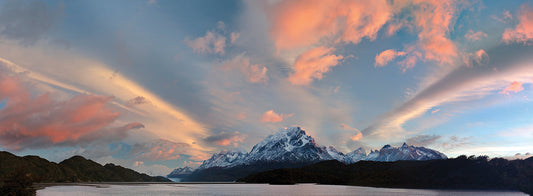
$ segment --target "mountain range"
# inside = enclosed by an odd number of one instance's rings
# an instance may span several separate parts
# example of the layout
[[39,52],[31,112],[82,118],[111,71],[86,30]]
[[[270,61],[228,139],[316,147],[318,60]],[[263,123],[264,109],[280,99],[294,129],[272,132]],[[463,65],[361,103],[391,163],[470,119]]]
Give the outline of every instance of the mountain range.
[[[210,159],[206,160],[194,171],[188,176],[181,175],[185,181],[232,181],[255,172],[265,171],[270,169],[299,167],[322,161],[331,160],[336,160],[346,164],[351,164],[362,160],[371,161],[423,160],[443,159],[447,159],[446,155],[437,151],[428,148],[411,146],[404,144],[398,148],[386,145],[379,150],[371,151],[368,155],[362,147],[346,154],[338,151],[332,146],[326,147],[317,144],[314,138],[308,135],[304,130],[299,127],[282,128],[274,134],[268,136],[263,140],[256,144],[249,153],[237,151],[224,151],[212,155]],[[174,171],[182,170],[179,168]]]

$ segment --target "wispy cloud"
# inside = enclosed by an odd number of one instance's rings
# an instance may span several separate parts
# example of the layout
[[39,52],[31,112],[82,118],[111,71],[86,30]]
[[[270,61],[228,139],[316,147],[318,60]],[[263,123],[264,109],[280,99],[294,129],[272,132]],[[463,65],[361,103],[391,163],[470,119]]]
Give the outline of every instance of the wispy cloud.
[[218,134],[210,136],[204,139],[206,142],[220,146],[226,146],[231,145],[235,147],[239,145],[239,143],[242,143],[246,137],[247,136],[237,131],[236,131],[232,133],[221,132]]
[[505,94],[509,95],[510,93],[511,92],[516,93],[521,91],[525,89],[523,88],[522,84],[523,84],[522,82],[514,81],[508,85],[506,88],[499,92],[501,94]]
[[400,56],[404,56],[408,53],[400,51],[397,51],[393,49],[388,49],[376,55],[375,60],[375,67],[381,67],[386,65],[391,61],[395,59],[396,57]]
[[[362,131],[364,135],[377,135],[388,138],[405,131],[402,127],[405,122],[423,115],[429,109],[449,103],[465,101],[485,97],[493,92],[501,89],[510,82],[515,81],[524,81],[531,82],[530,80],[533,75],[533,67],[529,64],[530,60],[526,56],[520,56],[531,51],[532,47],[524,47],[511,49],[503,47],[492,50],[494,54],[489,66],[464,67],[459,67],[434,83],[416,93],[414,96],[398,107],[379,118],[370,126]],[[506,50],[506,54],[500,54],[501,50]]]
[[275,122],[280,122],[286,119],[287,118],[291,117],[295,114],[280,114],[276,113],[272,110],[268,110],[270,111],[265,112],[262,116],[260,120],[260,121],[265,123],[268,122],[277,123]]
[[230,60],[223,63],[222,67],[226,69],[235,69],[240,70],[241,73],[245,76],[247,81],[253,83],[267,83],[268,79],[268,78],[267,74],[268,70],[265,66],[258,64],[254,64],[250,63],[250,59],[247,57],[245,53],[241,53]]
[[470,30],[465,34],[465,38],[470,41],[477,41],[487,37],[487,34],[481,31],[475,32],[471,30]]

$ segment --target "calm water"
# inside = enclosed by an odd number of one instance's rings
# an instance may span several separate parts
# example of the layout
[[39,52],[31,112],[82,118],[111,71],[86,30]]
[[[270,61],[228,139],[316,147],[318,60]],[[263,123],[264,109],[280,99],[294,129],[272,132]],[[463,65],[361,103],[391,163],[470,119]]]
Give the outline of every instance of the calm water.
[[376,188],[349,186],[323,185],[308,184],[290,185],[245,184],[244,184],[177,184],[139,184],[117,185],[102,184],[86,186],[54,186],[43,189],[37,191],[37,195],[42,196],[71,195],[81,195],[85,196],[100,195],[123,195],[127,196],[136,195],[271,195],[275,196],[292,195],[366,195],[374,196],[391,195],[397,196],[412,195],[429,195],[440,196],[471,195],[496,196],[507,195],[511,196],[520,195],[525,195],[524,193],[516,192],[496,192],[466,191],[430,190],[402,189]]

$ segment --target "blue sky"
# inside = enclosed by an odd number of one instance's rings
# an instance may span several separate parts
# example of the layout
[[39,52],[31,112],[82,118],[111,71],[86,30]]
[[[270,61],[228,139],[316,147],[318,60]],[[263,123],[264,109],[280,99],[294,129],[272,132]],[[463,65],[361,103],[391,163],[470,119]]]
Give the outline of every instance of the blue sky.
[[399,145],[406,141],[411,145],[431,147],[452,157],[467,154],[523,158],[533,147],[529,141],[533,138],[532,84],[533,14],[530,1],[371,1],[179,1],[152,0],[146,1],[29,1],[0,1],[0,148],[20,155],[35,154],[58,162],[78,153],[101,163],[111,162],[155,175],[163,175],[175,167],[199,165],[213,153],[233,149],[247,151],[263,138],[283,127],[301,126],[322,145],[334,146],[345,154],[359,147],[378,149],[386,144]]

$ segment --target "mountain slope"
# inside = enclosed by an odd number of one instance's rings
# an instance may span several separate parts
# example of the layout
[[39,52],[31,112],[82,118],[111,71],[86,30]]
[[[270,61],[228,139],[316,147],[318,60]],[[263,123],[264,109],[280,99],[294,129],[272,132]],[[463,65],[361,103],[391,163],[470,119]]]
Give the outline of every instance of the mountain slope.
[[420,147],[410,146],[405,143],[400,147],[396,148],[389,145],[385,145],[380,151],[375,151],[369,154],[370,155],[362,160],[379,161],[386,161],[409,160],[422,160],[443,159],[447,159],[447,156],[437,151],[425,148],[426,147]]
[[299,127],[290,127],[292,128],[281,129],[274,134],[269,136],[254,146],[246,158],[245,163],[251,163],[261,161],[292,162],[314,162],[334,159],[328,152],[326,148],[318,146],[313,138],[305,133],[306,132]]
[[207,160],[204,161],[202,165],[200,165],[198,169],[205,169],[215,167],[226,167],[238,165],[244,163],[244,161],[248,155],[248,153],[236,151],[222,151],[219,153],[213,154],[211,158]]
[[182,168],[177,168],[173,170],[170,174],[167,175],[167,177],[172,178],[179,178],[181,177],[190,175],[193,171],[193,168],[187,166]]
[[185,181],[232,181],[252,173],[257,172],[280,168],[295,168],[326,160],[336,160],[348,164],[357,162],[362,160],[383,161],[410,160],[418,160],[447,159],[445,155],[437,151],[421,147],[408,146],[407,144],[397,148],[386,145],[380,150],[372,151],[367,155],[364,149],[360,148],[345,155],[341,152],[337,151],[333,146],[326,147],[318,145],[313,137],[306,134],[306,132],[299,127],[282,128],[274,134],[268,136],[253,147],[249,153],[233,151],[224,151],[212,155],[210,159],[204,161],[202,165],[190,175],[183,179]]
[[141,174],[132,170],[113,164],[107,164],[103,166],[91,160],[86,159],[80,156],[74,156],[65,160],[58,164],[36,156],[29,156],[19,157],[8,152],[2,151],[0,154],[0,182],[9,181],[10,179],[15,173],[27,176],[33,182],[166,182],[170,180],[162,177],[152,177],[145,174]]

